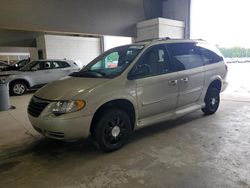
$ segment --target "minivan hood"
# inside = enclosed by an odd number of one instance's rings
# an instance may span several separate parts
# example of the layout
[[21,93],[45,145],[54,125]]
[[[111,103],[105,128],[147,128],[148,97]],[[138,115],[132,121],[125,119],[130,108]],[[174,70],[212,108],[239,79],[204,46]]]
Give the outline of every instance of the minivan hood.
[[72,77],[68,76],[58,80],[46,85],[35,93],[35,97],[36,96],[43,99],[52,100],[69,100],[82,93],[88,92],[96,86],[108,81],[110,79],[98,78],[92,78]]

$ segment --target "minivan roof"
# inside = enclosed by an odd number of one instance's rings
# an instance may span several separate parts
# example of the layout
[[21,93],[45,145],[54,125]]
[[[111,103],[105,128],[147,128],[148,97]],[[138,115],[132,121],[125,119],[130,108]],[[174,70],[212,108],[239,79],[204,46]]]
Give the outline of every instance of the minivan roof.
[[39,62],[48,61],[62,61],[71,62],[75,62],[73,60],[67,59],[39,59],[37,60],[33,60],[36,61],[41,61]]
[[150,39],[142,41],[139,41],[134,44],[143,45],[149,45],[161,43],[190,43],[197,42],[202,43],[207,42],[201,39],[178,39],[162,38],[158,38],[156,39]]

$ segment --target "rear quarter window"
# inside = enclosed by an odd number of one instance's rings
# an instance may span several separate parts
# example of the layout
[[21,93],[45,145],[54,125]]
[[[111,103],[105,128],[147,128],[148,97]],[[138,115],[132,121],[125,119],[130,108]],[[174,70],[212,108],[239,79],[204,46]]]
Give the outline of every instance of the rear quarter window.
[[53,62],[53,64],[55,69],[62,68],[70,67],[70,66],[67,62],[61,61],[57,61]]
[[201,54],[203,58],[203,60],[205,64],[205,65],[217,63],[223,61],[223,56],[219,50],[215,47],[211,45],[207,44],[204,44],[200,43],[202,44],[197,44],[197,45],[199,48]]
[[203,66],[204,64],[203,60],[200,54],[200,52],[195,43],[174,43],[170,44],[167,44],[167,48],[171,55],[171,60],[176,71],[186,70],[195,68]]

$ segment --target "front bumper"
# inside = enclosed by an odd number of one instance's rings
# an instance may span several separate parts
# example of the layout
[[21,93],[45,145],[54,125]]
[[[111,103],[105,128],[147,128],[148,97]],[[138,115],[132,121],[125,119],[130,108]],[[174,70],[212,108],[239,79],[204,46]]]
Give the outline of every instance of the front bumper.
[[93,116],[85,116],[63,119],[65,118],[60,118],[46,117],[48,118],[42,117],[34,117],[29,114],[28,115],[29,119],[31,123],[35,130],[46,137],[47,137],[60,140],[71,140],[83,138],[87,138],[89,136],[90,132],[90,128],[92,117]]

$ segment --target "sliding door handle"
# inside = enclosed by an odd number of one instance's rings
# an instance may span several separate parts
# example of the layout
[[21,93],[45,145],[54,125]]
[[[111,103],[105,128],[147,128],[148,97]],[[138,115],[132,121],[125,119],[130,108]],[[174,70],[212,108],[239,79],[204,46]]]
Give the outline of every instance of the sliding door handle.
[[187,77],[183,78],[179,80],[183,82],[188,82],[189,80],[189,78]]
[[177,85],[178,81],[179,80],[172,80],[168,82],[170,86],[171,85],[173,86]]

